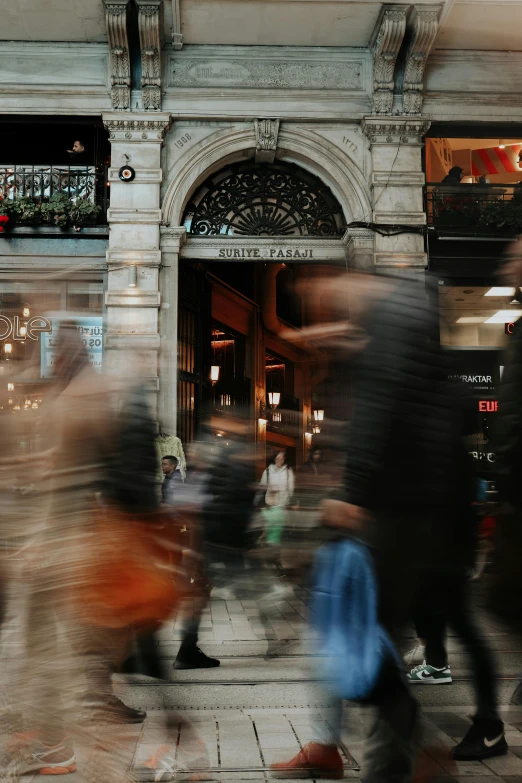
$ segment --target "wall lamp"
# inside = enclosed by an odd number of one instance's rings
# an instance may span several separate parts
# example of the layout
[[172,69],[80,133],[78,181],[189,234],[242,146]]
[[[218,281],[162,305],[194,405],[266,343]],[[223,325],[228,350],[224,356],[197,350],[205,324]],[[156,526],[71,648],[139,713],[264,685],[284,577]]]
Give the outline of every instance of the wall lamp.
[[137,267],[134,265],[130,265],[128,269],[128,287],[133,288],[137,287]]
[[268,400],[270,405],[272,409],[276,408],[280,403],[280,400],[281,396],[280,392],[268,392]]
[[210,369],[210,379],[213,386],[219,381],[220,375],[220,366],[216,365],[212,365]]

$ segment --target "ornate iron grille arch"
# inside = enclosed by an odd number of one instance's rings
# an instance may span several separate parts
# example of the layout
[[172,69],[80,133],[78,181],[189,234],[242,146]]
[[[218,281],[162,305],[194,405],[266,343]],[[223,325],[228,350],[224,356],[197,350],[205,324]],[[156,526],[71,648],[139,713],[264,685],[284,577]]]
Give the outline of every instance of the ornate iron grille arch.
[[186,208],[184,222],[188,234],[201,236],[218,235],[263,236],[341,236],[344,232],[346,224],[341,207],[328,188],[319,178],[293,164],[278,162],[271,164],[257,164],[248,162],[234,164],[214,174],[197,189]]

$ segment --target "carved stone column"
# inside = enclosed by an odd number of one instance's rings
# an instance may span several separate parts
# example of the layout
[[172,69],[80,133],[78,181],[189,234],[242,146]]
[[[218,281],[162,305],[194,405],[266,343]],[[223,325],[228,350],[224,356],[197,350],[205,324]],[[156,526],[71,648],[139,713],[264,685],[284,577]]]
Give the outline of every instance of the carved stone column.
[[405,35],[406,25],[407,6],[401,5],[384,5],[371,40],[370,46],[373,56],[373,111],[378,114],[390,114],[393,106],[394,90],[394,72],[398,54]]
[[422,108],[423,96],[423,80],[426,63],[437,34],[440,6],[414,6],[412,13],[408,22],[408,33],[410,38],[406,56],[403,85],[403,108],[404,114],[419,114]]
[[142,68],[142,95],[143,107],[145,111],[157,111],[161,109],[161,0],[135,0],[138,7],[138,21],[140,41]]
[[162,429],[171,434],[176,434],[177,425],[178,327],[178,285],[179,257],[180,251],[186,239],[186,227],[161,227],[161,238],[162,265],[160,275],[160,287],[162,302],[160,318],[159,409],[159,421]]
[[127,33],[127,7],[130,0],[106,0],[105,4],[106,18],[106,24],[110,56],[111,103],[114,110],[130,110],[130,102],[131,81],[129,47]]
[[[424,119],[407,117],[391,117],[383,118],[372,116],[363,119],[362,128],[369,139],[372,158],[371,184],[373,196],[373,222],[386,225],[424,227],[426,223],[423,201],[423,188],[425,177],[422,168],[422,152],[424,137],[430,123]],[[424,234],[406,231],[392,237],[375,234],[375,266],[398,266],[425,267]]]
[[[102,117],[110,136],[112,166],[109,172],[111,203],[108,215],[110,227],[109,248],[107,252],[108,284],[106,295],[107,319],[107,335],[106,344],[108,365],[114,371],[124,375],[139,362],[139,369],[151,382],[153,388],[158,389],[158,353],[160,346],[158,323],[158,312],[160,304],[159,273],[161,258],[159,225],[161,221],[160,186],[162,178],[161,149],[164,133],[170,122],[170,115],[133,114],[123,118],[121,114],[107,114]],[[121,182],[118,175],[119,168],[126,163],[136,171],[134,181]]]

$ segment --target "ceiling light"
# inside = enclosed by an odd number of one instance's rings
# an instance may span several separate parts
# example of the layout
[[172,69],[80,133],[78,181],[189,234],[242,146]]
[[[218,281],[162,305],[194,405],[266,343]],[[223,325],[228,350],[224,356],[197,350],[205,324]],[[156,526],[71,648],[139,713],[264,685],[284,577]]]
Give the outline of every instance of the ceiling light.
[[468,316],[466,317],[461,317],[457,319],[456,324],[475,324],[484,323],[486,320],[486,316]]
[[499,286],[501,287],[493,287],[488,290],[484,295],[485,296],[504,297],[513,296],[515,289],[512,287],[505,287]]
[[500,149],[505,149],[506,145],[504,140],[502,139],[499,140],[499,145],[498,145]]
[[484,322],[490,324],[499,323],[509,323],[514,321],[519,318],[522,314],[522,310],[500,310],[491,317]]

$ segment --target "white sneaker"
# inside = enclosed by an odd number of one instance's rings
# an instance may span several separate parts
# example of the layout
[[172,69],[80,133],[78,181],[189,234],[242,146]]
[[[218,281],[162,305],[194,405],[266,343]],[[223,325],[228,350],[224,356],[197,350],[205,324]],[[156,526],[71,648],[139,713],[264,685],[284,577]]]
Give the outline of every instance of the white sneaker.
[[425,649],[423,645],[418,645],[412,649],[407,652],[403,657],[404,662],[408,667],[412,667],[423,662],[425,658]]
[[436,668],[426,664],[424,661],[423,663],[415,667],[407,676],[408,681],[413,684],[423,683],[426,684],[450,684],[452,680],[451,672],[449,666],[441,668]]

